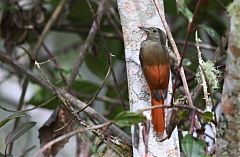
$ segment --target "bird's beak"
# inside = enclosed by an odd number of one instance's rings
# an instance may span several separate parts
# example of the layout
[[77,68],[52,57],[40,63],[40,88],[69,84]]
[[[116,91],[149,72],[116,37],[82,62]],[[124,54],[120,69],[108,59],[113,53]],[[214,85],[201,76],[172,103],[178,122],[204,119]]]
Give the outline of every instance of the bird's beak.
[[139,26],[138,28],[146,32],[146,33],[150,33],[150,30],[148,28]]

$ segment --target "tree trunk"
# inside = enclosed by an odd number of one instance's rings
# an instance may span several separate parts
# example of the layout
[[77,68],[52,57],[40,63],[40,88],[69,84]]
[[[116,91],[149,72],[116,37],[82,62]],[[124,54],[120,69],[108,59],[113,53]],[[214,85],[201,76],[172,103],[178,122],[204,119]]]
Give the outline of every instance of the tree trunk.
[[[229,43],[227,52],[226,71],[223,90],[221,104],[221,108],[224,114],[225,119],[227,120],[226,127],[223,128],[223,133],[220,138],[218,138],[217,156],[235,157],[240,155],[240,116],[240,32],[240,0],[235,0],[229,7],[229,11],[231,18],[230,30],[229,37]],[[225,125],[220,125],[221,127]]]
[[[136,111],[145,107],[150,107],[150,96],[147,84],[141,70],[139,59],[139,54],[140,44],[146,37],[142,31],[137,26],[152,27],[158,27],[163,30],[164,30],[163,26],[153,1],[139,0],[118,0],[118,7],[120,15],[124,39],[125,49],[125,55],[126,61],[128,82],[129,96],[130,107],[131,111]],[[137,127],[132,127],[133,143],[133,153],[134,157],[153,156],[159,156],[163,157],[172,156],[176,157],[180,156],[178,136],[177,129],[175,129],[170,139],[168,139],[162,142],[157,142],[151,125],[149,133],[148,142],[143,142],[143,127],[140,123]],[[160,9],[160,14],[164,14],[164,8],[162,0],[155,0],[158,8]],[[151,110],[143,113],[148,118],[146,119],[151,119]],[[169,93],[167,103],[165,100],[165,104],[169,104],[171,97]],[[168,88],[172,89],[171,79]],[[148,143],[146,147],[145,143]]]

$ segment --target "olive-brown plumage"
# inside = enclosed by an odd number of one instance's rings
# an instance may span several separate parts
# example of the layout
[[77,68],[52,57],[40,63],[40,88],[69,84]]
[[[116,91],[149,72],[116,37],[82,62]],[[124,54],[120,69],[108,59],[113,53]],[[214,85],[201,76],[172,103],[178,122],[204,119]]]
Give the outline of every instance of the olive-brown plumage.
[[[166,45],[165,47],[166,41],[166,36],[164,32],[158,28],[154,27],[144,28],[146,27],[138,27],[143,30],[147,33],[147,38],[141,43],[140,54],[139,56],[142,69],[146,80],[149,87],[151,91],[151,102],[152,106],[159,105],[163,105],[164,103],[164,99],[166,98],[167,94],[168,86],[170,71],[170,64],[169,55]],[[164,110],[163,108],[159,109],[153,109],[152,112],[152,121],[153,127],[157,134],[163,134],[165,129]]]

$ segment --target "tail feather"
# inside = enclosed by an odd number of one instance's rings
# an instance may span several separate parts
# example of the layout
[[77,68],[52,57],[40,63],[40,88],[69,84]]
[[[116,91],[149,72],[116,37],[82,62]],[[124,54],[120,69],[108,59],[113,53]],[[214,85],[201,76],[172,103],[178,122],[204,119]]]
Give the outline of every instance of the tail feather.
[[[158,109],[153,109],[152,112],[152,121],[153,127],[157,134],[162,134],[164,133],[165,125],[165,119],[164,108],[160,108]],[[160,101],[156,100],[156,98],[152,97],[151,100],[152,106],[160,105],[164,105],[164,99],[160,99]]]

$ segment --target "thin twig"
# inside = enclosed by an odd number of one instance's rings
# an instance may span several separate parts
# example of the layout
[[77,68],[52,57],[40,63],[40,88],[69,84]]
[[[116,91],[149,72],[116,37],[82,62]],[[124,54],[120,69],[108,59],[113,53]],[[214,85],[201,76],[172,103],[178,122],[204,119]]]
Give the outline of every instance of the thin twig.
[[[199,43],[199,47],[205,49],[210,50],[214,50],[214,52],[217,48],[218,47],[207,44],[203,43]],[[188,44],[188,46],[196,47],[196,43],[192,42],[189,41]],[[184,45],[184,41],[180,40],[176,40],[176,43],[179,44]]]
[[71,52],[73,51],[71,50],[75,50],[79,48],[80,46],[80,44],[78,40],[77,42],[75,42],[66,46],[67,47],[60,48],[54,51],[55,52],[51,53],[55,55],[51,57],[49,55],[47,56],[45,55],[38,59],[39,61],[52,60],[56,59],[56,58],[67,54]]
[[[184,57],[185,57],[187,45],[188,45],[188,41],[190,36],[190,34],[192,31],[193,26],[193,22],[194,22],[198,11],[201,3],[201,0],[198,0],[194,10],[193,16],[191,21],[189,21],[187,29],[187,33],[185,39],[182,52],[180,58],[180,60],[177,73],[176,72],[174,87],[173,85],[172,101],[173,103],[173,99],[176,91],[177,83],[179,75],[179,69],[181,74],[182,65]],[[190,93],[188,86],[187,89],[187,94],[186,92],[187,96],[189,94],[188,98],[190,102],[189,101],[189,105],[193,105],[193,104]],[[183,72],[184,74],[184,69]],[[182,78],[182,75],[181,76]],[[184,85],[184,82],[183,83]]]
[[219,0],[215,0],[217,3],[218,4],[225,10],[227,10],[223,3],[224,2],[222,2]]
[[[197,3],[196,7],[195,7],[193,16],[192,21],[190,21],[188,25],[187,32],[185,40],[183,47],[183,50],[181,56],[180,55],[169,28],[167,23],[163,15],[161,15],[159,9],[156,4],[155,0],[153,0],[154,3],[161,19],[161,20],[169,38],[170,42],[177,57],[179,64],[175,78],[175,82],[173,88],[172,98],[171,103],[173,106],[173,102],[177,84],[178,78],[179,73],[180,73],[187,98],[190,107],[194,107],[193,102],[191,96],[186,79],[183,67],[182,66],[182,62],[185,56],[187,44],[190,36],[191,30],[192,32],[193,22],[195,21],[196,15],[200,6],[201,2],[201,0],[198,0]],[[189,130],[191,135],[194,127],[195,121],[194,110],[192,113],[192,117],[190,129]]]
[[102,84],[95,95],[87,104],[84,108],[78,111],[78,114],[85,109],[90,105],[91,105],[91,104],[96,98],[102,89],[106,82],[108,78],[111,71],[111,70],[110,66],[105,77],[102,83]]
[[108,61],[111,71],[114,82],[116,86],[116,90],[117,90],[119,96],[122,103],[122,105],[124,109],[125,110],[129,110],[128,106],[125,105],[124,100],[121,93],[119,85],[118,85],[116,76],[112,65],[112,56],[113,56],[110,52],[108,56]]
[[[1,109],[8,112],[17,112],[15,110],[11,110],[4,107],[0,105],[0,109]],[[2,102],[2,99],[1,100]]]
[[[61,91],[54,87],[50,82],[43,72],[40,67],[40,64],[35,61],[35,64],[37,68],[42,76],[43,80],[45,81],[47,85],[51,87],[55,92],[55,93],[57,96],[63,103],[66,107],[74,113],[78,113],[76,114],[74,114],[73,118],[62,128],[55,130],[53,131],[57,131],[62,129],[71,123],[74,118],[77,117],[79,121],[82,121],[78,115],[80,113],[79,111],[83,111],[84,110],[89,106],[99,93],[104,85],[110,73],[110,69],[109,67],[109,71],[105,78],[103,83],[101,87],[100,87],[98,92],[96,94],[90,101],[87,105],[83,107],[78,111],[77,110],[76,112],[70,104],[72,102],[70,101],[71,97],[66,98],[61,92]],[[118,130],[115,126],[111,126],[113,127],[110,127],[110,129],[112,128],[113,129],[114,127],[114,130],[120,133],[120,132],[116,130]],[[126,137],[125,134],[119,134],[119,136],[124,136],[121,138],[125,138],[126,141]],[[104,122],[108,121],[107,119],[102,122]],[[79,102],[78,100],[77,102]]]
[[[138,112],[142,112],[151,110],[155,109],[164,108],[174,108],[170,105],[154,105],[156,106],[145,107],[141,109],[138,110]],[[187,109],[193,111],[195,111],[199,113],[203,113],[205,112],[200,109],[196,107],[191,107],[188,105],[184,105],[174,104],[174,107],[183,109]]]
[[211,107],[211,100],[209,98],[207,83],[205,78],[207,77],[204,74],[204,69],[202,67],[203,62],[200,49],[198,43],[199,45],[199,40],[197,30],[195,36],[196,46],[198,54],[199,67],[201,79],[203,88],[204,98],[206,103],[207,109],[210,105]]
[[76,130],[63,135],[58,137],[55,139],[47,143],[38,151],[33,155],[33,157],[37,157],[38,156],[47,149],[56,143],[57,143],[67,138],[69,138],[78,133],[81,133],[89,130],[98,129],[105,127],[110,126],[111,122],[109,121],[102,124],[98,125],[96,125],[91,127],[85,128],[81,128]]
[[[106,130],[102,129],[94,129],[89,131],[93,132],[92,133],[99,137],[102,137],[99,139],[105,143],[118,154],[121,156],[122,153],[121,149],[119,153],[119,149],[115,149],[119,147],[121,147],[119,148],[124,149],[126,150],[125,146],[124,142],[114,136],[108,134],[106,137]],[[79,121],[82,126],[86,128],[88,127],[92,127],[83,120],[82,120],[80,121]],[[105,138],[101,138],[103,137],[104,134],[105,136]],[[131,149],[129,145],[128,149]]]
[[[198,52],[199,68],[201,78],[203,89],[204,97],[206,104],[206,109],[204,110],[212,112],[213,106],[213,101],[212,96],[210,99],[209,97],[208,88],[209,90],[210,91],[211,91],[209,87],[209,83],[207,81],[207,77],[205,71],[203,70],[206,70],[202,68],[203,61],[202,59],[201,52],[199,46],[199,40],[197,30],[195,36],[195,37],[197,52]],[[215,139],[216,137],[216,129],[214,124],[212,123],[209,124],[212,126],[212,130],[214,134]],[[213,112],[214,116],[214,118],[216,118],[216,114],[217,113]],[[217,120],[215,119],[214,119],[215,121]]]
[[[20,111],[22,108],[24,104],[24,101],[28,86],[29,80],[27,77],[23,80],[25,81],[23,83],[21,95],[17,106],[17,111]],[[13,127],[12,131],[13,129],[14,131],[17,127],[19,123],[20,119],[20,117],[17,117],[14,122]],[[13,147],[14,143],[13,141],[12,143],[11,143],[7,146],[8,148],[8,154],[11,154],[12,152]]]
[[193,98],[192,98],[194,102],[197,98],[198,98],[202,90],[202,87],[199,83],[192,91]]
[[[79,110],[85,107],[87,105],[86,104],[73,96],[68,92],[64,89],[59,88],[54,86],[54,88],[47,82],[41,77],[17,62],[8,56],[7,57],[6,53],[0,51],[0,61],[9,65],[17,71],[23,73],[28,76],[30,80],[36,83],[42,87],[46,89],[50,92],[55,95],[59,95],[73,107],[76,108],[80,109]],[[130,136],[114,125],[111,125],[109,130],[111,134],[118,137],[125,142],[130,145],[131,145],[131,140]],[[100,123],[104,123],[108,121],[105,117],[100,114],[90,107],[89,107],[84,110],[84,111],[88,116],[97,121]]]
[[[59,16],[61,12],[61,11],[65,4],[68,0],[62,0],[57,7],[51,17],[48,22],[44,28],[43,32],[42,32],[40,37],[32,52],[32,56],[35,58],[37,58],[39,51],[43,41],[47,35],[47,34],[51,27],[55,22]],[[28,78],[26,77],[23,82],[24,82],[23,91],[22,89],[21,99],[20,97],[18,108],[20,109],[22,108],[25,96],[28,84]],[[14,125],[13,130],[15,129],[19,122],[19,118],[16,118],[15,122],[14,120]],[[12,142],[9,146],[8,153],[11,154],[12,148],[14,143]],[[31,62],[29,66],[31,70],[33,67],[33,63]]]
[[[121,100],[116,99],[105,96],[98,96],[94,99],[97,100],[105,102],[112,104],[122,105],[122,104]],[[88,99],[92,98],[92,95],[84,93],[75,93],[75,92],[72,94],[79,96],[79,97],[83,97]],[[128,102],[126,101],[123,102],[126,104],[128,104]]]
[[[80,68],[83,62],[88,51],[88,49],[92,43],[96,35],[98,30],[98,23],[101,23],[100,22],[103,15],[104,9],[105,0],[101,0],[98,7],[97,14],[98,15],[96,19],[93,23],[86,39],[84,43],[80,48],[80,50],[78,58],[74,65],[72,69],[71,75],[68,81],[67,80],[68,87],[70,87],[74,81],[79,72],[79,68]],[[96,21],[98,21],[98,22],[97,24]]]
[[[59,69],[60,67],[60,65],[54,56],[45,44],[43,42],[43,46],[49,56],[49,58],[52,58],[52,60],[55,65],[55,67]],[[60,77],[61,77],[63,82],[64,82],[65,85],[67,85],[66,79],[62,71],[60,71]]]
[[31,111],[44,106],[48,104],[57,98],[55,95],[54,97],[53,97],[46,101],[37,106],[27,109],[19,111],[15,110],[10,110],[5,108],[1,106],[0,107],[1,109],[6,111],[9,112],[14,112],[15,114],[19,113],[23,113]]
[[42,44],[49,31],[53,25],[54,25],[58,18],[61,12],[68,0],[61,0],[56,8],[53,13],[43,30],[40,37],[39,38],[37,43],[33,50],[33,52],[32,52],[34,57],[38,56],[36,55],[39,51]]
[[92,99],[88,102],[86,106],[79,110],[74,113],[74,115],[70,121],[66,124],[60,128],[55,130],[54,131],[56,132],[61,130],[68,126],[76,117],[79,113],[83,111],[92,104],[92,103],[96,98],[102,89],[106,82],[109,76],[111,70],[110,66],[108,70],[108,71],[103,81],[101,86],[96,93],[94,97],[92,97]]
[[[119,17],[119,14],[113,6],[111,6],[113,5],[109,6],[108,10],[110,14],[113,19],[113,21],[117,22],[117,25],[121,25],[121,21]],[[120,32],[122,32],[121,29]],[[122,34],[121,35],[122,37]]]
[[[166,20],[164,16],[160,14],[160,11],[156,4],[155,0],[153,0],[153,1],[155,5],[161,20],[165,29],[171,45],[172,45],[173,50],[177,58],[179,64],[180,64],[181,58],[181,57],[178,50],[175,42],[171,33],[170,28],[169,28]],[[183,67],[180,67],[180,74],[182,79],[184,90],[185,88],[185,94],[186,92],[188,102],[191,107],[193,106],[193,101],[192,101],[190,93],[186,79],[185,74]],[[174,97],[175,96],[172,96],[172,100]]]
[[123,36],[121,31],[117,25],[112,18],[110,13],[108,11],[107,16],[109,20],[111,25],[113,26],[117,33],[119,37],[123,39]]
[[[108,53],[108,63],[112,74],[113,80],[116,86],[116,89],[122,103],[122,105],[124,109],[125,110],[129,110],[128,106],[126,104],[125,106],[124,100],[121,93],[119,86],[117,82],[116,76],[113,68],[112,59],[113,55],[110,53]],[[120,30],[117,27],[110,17],[108,16],[111,22],[114,27],[118,33],[122,34]],[[109,52],[106,46],[105,41],[104,44],[103,43],[105,49],[106,49],[107,52]],[[90,11],[92,7],[90,3],[88,3],[90,8]],[[93,15],[94,18],[95,14],[93,11],[91,11]],[[102,38],[101,34],[100,37]],[[108,13],[106,14],[108,15]],[[104,42],[104,39],[103,40]]]
[[95,19],[96,20],[95,23],[96,21],[97,25],[99,24],[96,18],[97,17],[96,13],[95,13],[90,1],[88,0],[86,0],[87,3],[91,13],[92,13],[94,21]]
[[[67,26],[65,27],[61,25],[62,26],[53,27],[52,30],[57,31],[65,32],[70,33],[85,34],[89,33],[88,32],[88,30],[84,29],[84,28],[80,30],[80,29],[69,27]],[[119,39],[119,35],[114,32],[100,32],[96,35],[100,34],[105,37],[110,38],[114,38]],[[121,37],[120,39],[122,39]]]

